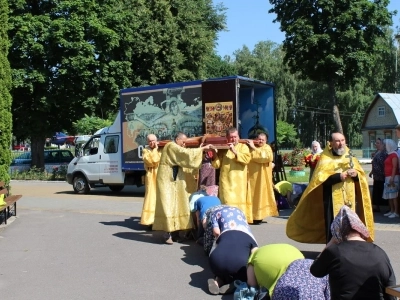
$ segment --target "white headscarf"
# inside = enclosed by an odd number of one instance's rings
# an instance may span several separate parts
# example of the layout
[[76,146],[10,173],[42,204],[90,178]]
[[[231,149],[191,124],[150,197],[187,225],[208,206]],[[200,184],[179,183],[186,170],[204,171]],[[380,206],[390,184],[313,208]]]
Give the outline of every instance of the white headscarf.
[[[324,150],[322,150],[319,142],[317,141],[313,141],[311,144],[311,150],[312,154],[318,154],[322,152]],[[315,151],[314,152],[313,145],[317,145],[317,150]]]
[[383,141],[384,143],[388,154],[394,153],[397,149],[397,144],[391,139],[386,139]]

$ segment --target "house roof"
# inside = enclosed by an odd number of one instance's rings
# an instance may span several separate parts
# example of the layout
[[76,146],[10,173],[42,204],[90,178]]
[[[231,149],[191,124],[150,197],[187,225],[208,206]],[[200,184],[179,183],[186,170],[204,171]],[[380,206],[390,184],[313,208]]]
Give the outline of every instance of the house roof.
[[400,123],[400,94],[384,93],[378,93],[375,97],[373,101],[372,101],[365,114],[363,120],[361,127],[363,129],[365,129],[365,125],[370,112],[372,108],[378,100],[380,98],[382,98],[389,106],[393,111],[395,117],[398,123],[393,125],[395,126]]

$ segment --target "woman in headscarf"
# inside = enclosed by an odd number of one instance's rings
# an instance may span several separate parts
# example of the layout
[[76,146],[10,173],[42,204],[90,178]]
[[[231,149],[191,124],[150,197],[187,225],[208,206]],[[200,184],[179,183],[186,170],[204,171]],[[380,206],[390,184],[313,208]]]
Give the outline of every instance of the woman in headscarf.
[[399,170],[397,150],[397,144],[391,139],[385,139],[384,142],[388,154],[384,162],[384,172],[385,178],[384,189],[382,198],[388,200],[390,209],[390,212],[383,215],[389,218],[398,218],[399,216],[398,203],[397,199],[398,195],[400,174]]
[[310,172],[309,181],[311,180],[313,173],[318,162],[320,157],[320,155],[323,151],[321,148],[320,143],[317,141],[313,141],[311,144],[311,153],[305,157],[306,166],[309,166],[310,168]]
[[370,173],[369,172],[369,177],[373,177],[373,186],[372,197],[373,211],[378,212],[380,211],[379,205],[382,205],[383,200],[382,199],[384,188],[385,177],[384,168],[384,162],[387,156],[386,150],[385,149],[385,145],[381,139],[378,137],[375,143],[375,146],[377,150],[372,160],[372,169]]
[[[209,254],[209,261],[210,267],[215,277],[208,280],[208,286],[210,294],[221,294],[232,293],[234,290],[233,280],[238,280],[246,282],[247,278],[246,268],[248,259],[251,253],[257,249],[258,245],[254,237],[246,220],[245,214],[238,208],[227,205],[220,205],[210,208],[205,214],[207,217],[205,231],[205,240],[204,244],[206,253]],[[211,249],[209,241],[215,239]]]
[[316,259],[310,268],[311,274],[317,277],[329,276],[330,289],[332,299],[395,299],[395,297],[385,294],[385,288],[396,284],[395,275],[389,259],[384,250],[372,243],[366,242],[369,236],[369,232],[356,213],[346,206],[343,206],[335,218],[331,226],[332,238],[323,251]]

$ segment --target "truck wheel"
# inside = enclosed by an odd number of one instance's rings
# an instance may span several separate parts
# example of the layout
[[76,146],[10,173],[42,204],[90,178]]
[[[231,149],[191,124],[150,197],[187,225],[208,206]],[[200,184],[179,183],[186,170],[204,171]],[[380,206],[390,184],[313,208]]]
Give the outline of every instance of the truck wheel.
[[110,185],[107,187],[109,187],[111,191],[116,192],[120,192],[124,187],[124,185]]
[[90,188],[86,179],[83,175],[77,175],[73,180],[73,188],[76,194],[85,194],[89,193],[90,189]]

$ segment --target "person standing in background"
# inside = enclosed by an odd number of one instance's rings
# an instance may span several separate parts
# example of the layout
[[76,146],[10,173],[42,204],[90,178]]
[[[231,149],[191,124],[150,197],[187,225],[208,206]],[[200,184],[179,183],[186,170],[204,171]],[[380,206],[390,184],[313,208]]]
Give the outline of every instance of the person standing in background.
[[145,180],[145,193],[142,211],[141,217],[140,224],[148,226],[152,226],[154,221],[154,217],[156,201],[156,184],[157,172],[161,156],[161,153],[158,147],[157,137],[153,134],[149,134],[147,137],[147,141],[148,145],[143,149],[143,160],[146,171]]
[[273,153],[271,148],[267,143],[268,138],[266,133],[260,133],[257,138],[258,147],[255,146],[253,140],[247,140],[247,144],[251,150],[251,160],[248,166],[248,179],[249,183],[247,191],[247,203],[251,203],[252,207],[252,212],[251,217],[246,220],[250,223],[257,224],[261,223],[264,218],[268,216],[277,216],[279,215],[274,195],[272,172]]
[[397,197],[398,199],[399,184],[399,180],[400,176],[398,163],[399,159],[397,153],[396,154],[397,147],[396,143],[390,139],[385,139],[384,142],[387,152],[387,156],[384,162],[384,172],[385,178],[384,189],[382,198],[388,200],[390,209],[390,212],[383,214],[389,218],[398,218],[399,216],[398,204]]
[[216,180],[215,175],[216,177],[216,171],[212,165],[213,164],[211,164],[214,153],[210,150],[211,151],[205,151],[203,155],[203,158],[201,167],[199,172],[198,187],[199,188],[202,186],[211,186],[216,184]]
[[323,150],[322,150],[319,142],[317,141],[313,141],[311,145],[311,153],[305,157],[306,165],[310,167],[310,172],[309,181],[311,181],[312,176],[316,166],[319,160],[321,154]]
[[384,143],[379,137],[375,143],[376,151],[372,160],[372,169],[369,174],[369,177],[373,178],[373,186],[372,197],[373,211],[377,212],[381,211],[379,205],[382,205],[383,200],[382,199],[384,188],[385,177],[384,168],[384,162],[387,156]]

